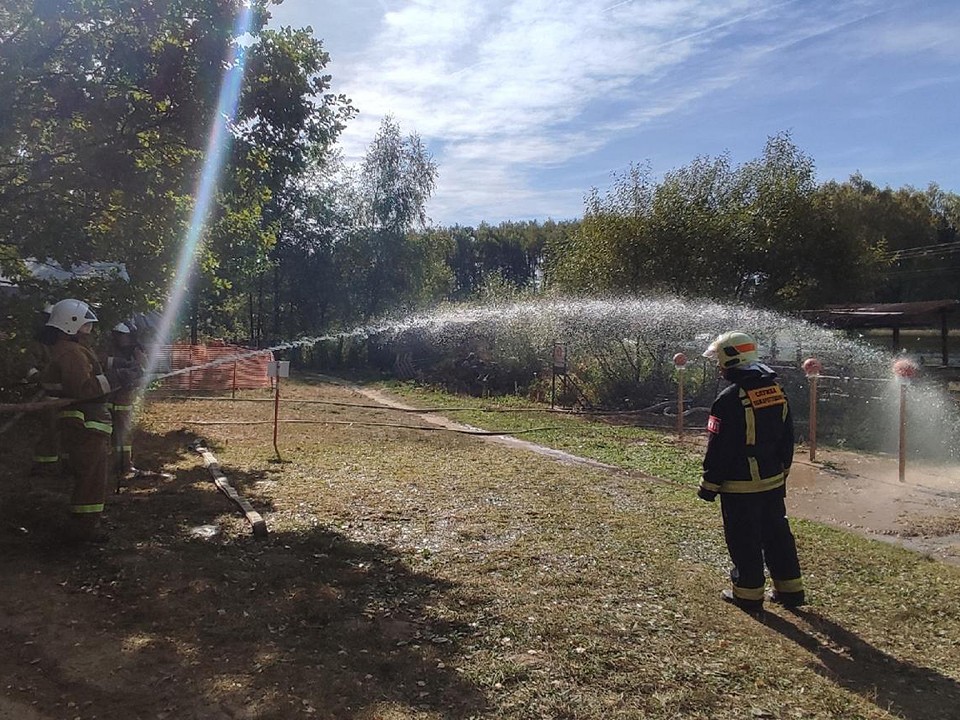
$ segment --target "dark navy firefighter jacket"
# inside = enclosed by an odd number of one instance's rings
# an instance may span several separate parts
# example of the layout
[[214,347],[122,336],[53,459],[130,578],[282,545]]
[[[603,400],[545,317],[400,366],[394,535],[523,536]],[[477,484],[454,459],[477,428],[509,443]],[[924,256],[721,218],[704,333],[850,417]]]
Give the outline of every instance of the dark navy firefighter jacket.
[[732,384],[721,392],[713,403],[708,421],[708,439],[699,494],[711,500],[718,493],[752,493],[768,491],[783,486],[793,458],[794,448],[793,423],[788,401],[776,379],[776,373],[761,363],[753,363],[749,366],[727,370],[725,376]]

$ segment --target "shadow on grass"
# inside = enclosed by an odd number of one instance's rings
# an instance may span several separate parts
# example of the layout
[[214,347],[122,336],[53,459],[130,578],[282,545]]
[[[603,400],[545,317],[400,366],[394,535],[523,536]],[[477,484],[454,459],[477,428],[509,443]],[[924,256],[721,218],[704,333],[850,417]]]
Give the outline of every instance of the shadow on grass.
[[960,707],[960,683],[934,670],[900,660],[879,650],[848,630],[819,614],[803,609],[790,609],[789,614],[809,625],[811,632],[778,615],[768,612],[761,618],[764,624],[797,644],[815,656],[822,663],[813,669],[826,678],[872,702],[878,707],[906,720],[956,720]]
[[[311,525],[259,539],[244,533],[202,541],[185,530],[236,510],[224,497],[209,490],[209,473],[199,464],[149,492],[144,484],[125,490],[106,512],[115,536],[108,546],[45,551],[33,533],[24,534],[6,522],[0,530],[0,571],[7,587],[0,599],[0,638],[11,651],[0,657],[0,672],[6,678],[0,699],[55,717],[96,715],[101,718],[164,717],[199,718],[362,718],[429,713],[456,719],[485,713],[489,704],[480,688],[455,668],[477,632],[467,621],[483,599],[465,595],[457,585],[412,568],[398,551],[382,543],[358,542],[325,526],[321,517]],[[147,438],[141,446],[145,458],[162,449],[165,457],[186,451],[187,434],[177,431]],[[261,479],[261,474],[224,470],[238,488]],[[5,503],[16,500],[0,487]]]

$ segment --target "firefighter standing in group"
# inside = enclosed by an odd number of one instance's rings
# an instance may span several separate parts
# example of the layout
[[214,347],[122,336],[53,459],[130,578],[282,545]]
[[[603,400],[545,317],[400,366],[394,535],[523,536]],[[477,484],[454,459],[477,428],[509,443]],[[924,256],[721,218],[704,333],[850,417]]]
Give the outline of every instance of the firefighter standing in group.
[[[50,474],[58,470],[61,459],[56,407],[39,411],[39,425],[37,437],[34,446],[30,475],[35,476]],[[52,329],[46,326],[53,306],[47,303],[42,310],[38,312],[39,320],[34,337],[27,350],[30,367],[25,374],[24,382],[30,384],[38,384],[43,370],[50,361],[50,345],[44,342],[44,336],[48,335]]]
[[95,354],[85,344],[97,318],[87,304],[75,299],[65,299],[53,305],[47,327],[53,328],[52,337],[44,338],[51,343],[50,362],[41,374],[41,385],[52,396],[74,401],[59,410],[59,426],[62,444],[67,456],[67,465],[73,479],[69,518],[65,533],[67,539],[83,542],[102,542],[107,538],[99,527],[105,501],[112,426],[107,404],[109,392],[123,386],[134,385],[140,376],[135,370],[112,370],[105,373]]
[[784,606],[795,607],[805,604],[805,594],[795,541],[786,516],[785,502],[786,480],[793,459],[794,435],[789,403],[772,369],[759,362],[756,342],[749,334],[735,331],[721,334],[702,355],[715,361],[724,378],[732,384],[720,393],[712,405],[707,427],[708,439],[698,496],[708,502],[720,495],[725,539],[733,566],[731,573],[732,589],[723,590],[722,598],[748,611],[761,611],[765,597],[764,564],[769,571],[775,589],[767,598]]
[[[140,475],[140,471],[132,465],[132,437],[134,410],[137,390],[135,386],[117,389],[113,394],[109,406],[112,418],[113,467],[119,482]],[[132,323],[122,322],[113,327],[110,334],[110,340],[104,363],[106,370],[125,369],[141,370],[145,360],[142,348],[137,341]]]

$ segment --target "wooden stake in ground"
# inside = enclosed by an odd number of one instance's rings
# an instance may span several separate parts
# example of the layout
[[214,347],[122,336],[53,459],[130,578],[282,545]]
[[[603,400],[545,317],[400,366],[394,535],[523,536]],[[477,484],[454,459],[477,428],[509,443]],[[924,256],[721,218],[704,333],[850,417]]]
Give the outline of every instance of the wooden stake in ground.
[[276,455],[276,462],[283,462],[278,447],[279,406],[280,392],[280,381],[282,377],[289,377],[289,361],[268,362],[267,371],[268,376],[274,379],[275,398],[274,399],[274,417],[273,444]]
[[918,368],[916,364],[908,358],[898,358],[893,365],[893,371],[899,381],[900,389],[899,422],[899,482],[905,482],[906,449],[906,432],[907,416],[906,409],[907,393],[906,389],[916,375]]
[[802,367],[809,381],[809,437],[808,441],[809,445],[809,458],[811,462],[815,461],[817,444],[817,406],[818,384],[819,376],[822,369],[822,364],[816,358],[810,357],[803,362]]
[[687,361],[687,356],[683,353],[676,353],[673,357],[674,364],[677,371],[678,379],[677,419],[677,429],[678,439],[682,439],[684,427],[683,419],[684,413],[684,403],[683,399],[684,387],[684,372]]

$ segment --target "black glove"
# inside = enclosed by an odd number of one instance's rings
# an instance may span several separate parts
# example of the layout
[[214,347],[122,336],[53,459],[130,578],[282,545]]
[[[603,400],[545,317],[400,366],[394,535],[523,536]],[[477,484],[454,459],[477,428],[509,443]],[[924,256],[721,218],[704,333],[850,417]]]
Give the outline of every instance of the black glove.
[[717,493],[706,489],[702,487],[698,488],[697,497],[708,502],[712,502],[715,500]]

